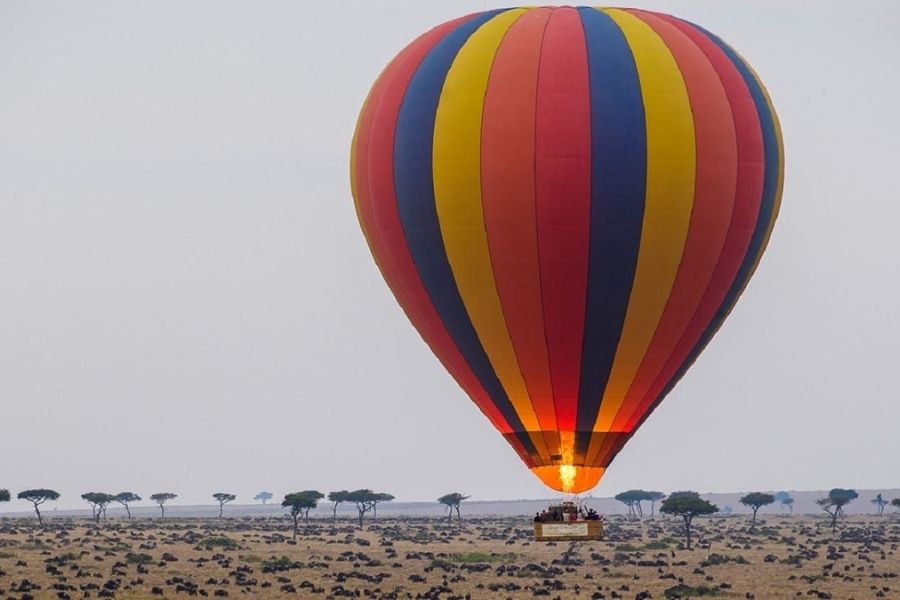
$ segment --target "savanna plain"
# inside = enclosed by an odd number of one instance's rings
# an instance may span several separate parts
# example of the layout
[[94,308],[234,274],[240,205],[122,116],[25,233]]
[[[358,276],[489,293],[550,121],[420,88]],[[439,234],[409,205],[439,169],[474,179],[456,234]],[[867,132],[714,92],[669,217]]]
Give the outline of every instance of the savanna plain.
[[532,525],[528,517],[473,517],[449,523],[444,518],[382,517],[360,528],[353,519],[316,518],[301,526],[294,540],[289,519],[274,517],[108,519],[98,524],[82,518],[56,518],[42,529],[30,518],[0,518],[0,599],[9,600],[116,598],[123,599],[205,597],[282,598],[557,598],[626,599],[715,597],[730,598],[900,598],[900,517],[847,516],[834,534],[827,520],[813,515],[767,515],[752,530],[745,515],[695,519],[693,550],[684,547],[680,520],[658,516],[633,522],[622,516],[607,517],[604,541],[539,543],[532,540]]

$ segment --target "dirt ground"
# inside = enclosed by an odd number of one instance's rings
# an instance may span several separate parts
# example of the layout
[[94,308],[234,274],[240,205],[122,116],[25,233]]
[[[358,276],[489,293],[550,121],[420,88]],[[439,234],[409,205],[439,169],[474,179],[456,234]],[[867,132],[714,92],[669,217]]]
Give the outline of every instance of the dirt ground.
[[609,517],[604,541],[537,543],[531,540],[531,523],[527,517],[469,518],[460,527],[434,518],[380,518],[361,529],[351,520],[316,519],[302,528],[296,542],[292,540],[289,519],[268,518],[178,519],[110,519],[97,526],[85,519],[52,519],[43,531],[30,519],[0,519],[0,599],[87,598],[179,598],[188,596],[270,598],[587,598],[687,598],[713,596],[729,598],[832,598],[837,599],[900,598],[900,520],[896,516],[847,518],[834,536],[824,519],[807,516],[767,516],[751,533],[747,516],[696,520],[694,550],[683,549],[680,522],[661,518],[630,522],[621,517]]

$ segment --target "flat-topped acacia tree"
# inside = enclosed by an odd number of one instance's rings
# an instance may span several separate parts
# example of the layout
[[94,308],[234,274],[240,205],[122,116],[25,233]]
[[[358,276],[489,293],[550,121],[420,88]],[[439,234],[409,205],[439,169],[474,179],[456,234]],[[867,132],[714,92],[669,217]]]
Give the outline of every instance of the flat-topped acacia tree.
[[877,515],[882,516],[885,508],[890,502],[884,499],[883,499],[882,495],[880,492],[875,498],[870,501],[876,505]]
[[99,524],[100,518],[105,512],[105,508],[112,502],[115,501],[115,496],[107,493],[99,492],[89,492],[81,495],[82,499],[89,503],[92,509],[92,516],[95,522]]
[[271,492],[265,491],[261,491],[254,497],[254,501],[255,500],[261,501],[264,506],[267,502],[267,501],[272,499],[273,495]]
[[39,488],[40,489],[31,489],[20,492],[16,497],[21,500],[27,500],[33,504],[40,526],[44,528],[44,522],[39,507],[41,505],[48,501],[55,501],[61,496],[56,490]]
[[177,498],[177,494],[166,492],[161,493],[156,493],[151,495],[150,499],[158,504],[160,508],[161,512],[161,517],[164,518],[165,516],[165,504],[169,501]]
[[134,502],[139,502],[143,499],[140,496],[132,492],[121,492],[115,496],[114,500],[121,504],[125,507],[128,518],[131,518],[130,507],[129,505]]
[[6,489],[0,489],[0,502],[9,502],[11,499],[10,492]]
[[302,497],[311,499],[314,501],[314,505],[305,507],[303,513],[304,521],[308,523],[309,521],[309,512],[312,508],[316,508],[318,501],[325,498],[325,494],[317,490],[303,490],[294,494]]
[[641,490],[629,490],[624,492],[620,492],[613,497],[628,508],[628,517],[630,520],[634,520],[638,518],[638,512],[641,506]]
[[346,493],[346,501],[354,504],[358,511],[358,518],[359,526],[362,527],[363,523],[364,514],[370,510],[374,506],[373,502],[376,495],[371,489],[359,489],[352,491]]
[[701,498],[697,492],[689,491],[683,491],[681,492],[674,492],[664,499],[660,509],[661,513],[679,516],[683,519],[685,530],[687,549],[691,549],[691,529],[693,518],[697,516],[712,514],[718,511],[717,506]]
[[780,503],[782,510],[786,508],[792,513],[793,509],[794,500],[787,491],[780,491],[774,494],[774,501]]
[[342,503],[348,501],[348,496],[350,492],[346,490],[342,490],[338,491],[333,491],[328,494],[327,499],[334,504],[332,505],[333,515],[333,521],[336,521],[336,514],[338,506]]
[[657,491],[648,491],[640,489],[633,489],[617,494],[614,498],[627,506],[628,510],[629,518],[634,519],[643,518],[643,511],[642,502],[647,501],[651,503],[651,515],[655,515],[655,503],[665,498],[665,494]]
[[752,509],[751,531],[755,529],[757,514],[758,511],[761,507],[769,505],[775,502],[775,496],[772,494],[757,492],[752,492],[739,499],[740,503]]
[[647,491],[646,494],[646,498],[651,504],[651,517],[655,515],[655,506],[656,502],[663,500],[666,496],[666,494],[662,492],[656,491]]
[[835,533],[838,519],[844,515],[843,507],[858,497],[858,493],[851,489],[835,488],[830,490],[828,496],[818,500],[816,502],[823,510],[831,516],[831,520],[832,532]]
[[293,521],[293,538],[296,539],[298,532],[298,524],[300,515],[303,515],[308,522],[308,514],[311,509],[316,508],[318,500],[325,496],[319,492],[314,490],[307,490],[305,491],[292,493],[285,495],[282,506],[290,509],[290,514]]
[[377,520],[377,507],[379,503],[392,501],[396,498],[391,494],[387,493],[375,493],[371,503],[373,511],[373,518]]
[[369,489],[359,489],[346,493],[345,500],[356,505],[358,512],[358,520],[360,527],[362,527],[364,514],[369,511],[373,511],[373,518],[377,518],[377,507],[379,503],[392,501],[395,497],[388,493],[376,493]]
[[222,519],[224,505],[233,501],[236,499],[236,495],[222,492],[214,493],[213,497],[217,502],[219,506],[219,512],[218,517]]
[[452,493],[446,494],[438,498],[438,502],[448,507],[448,523],[452,523],[452,515],[454,510],[456,511],[458,519],[458,523],[461,523],[460,508],[461,503],[470,497],[457,492]]
[[645,501],[651,502],[651,508],[652,512],[655,512],[655,502],[665,497],[665,493],[649,491],[638,489],[636,490],[632,490],[631,493],[633,494],[638,516],[643,519],[643,511],[642,502]]

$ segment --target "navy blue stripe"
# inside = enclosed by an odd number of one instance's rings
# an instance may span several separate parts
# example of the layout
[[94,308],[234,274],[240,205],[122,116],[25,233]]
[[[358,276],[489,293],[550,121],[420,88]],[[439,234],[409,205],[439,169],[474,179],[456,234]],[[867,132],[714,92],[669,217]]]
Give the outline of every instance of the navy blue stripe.
[[760,122],[764,151],[764,175],[762,195],[758,217],[747,251],[733,283],[706,329],[677,372],[639,421],[638,428],[661,401],[675,386],[706,347],[736,303],[747,282],[753,273],[753,266],[763,250],[767,232],[772,219],[778,188],[780,149],[773,116],[764,93],[758,82],[744,61],[718,37],[701,27],[684,21],[703,33],[719,47],[731,61],[743,77],[756,107]]
[[[587,48],[590,84],[592,151],[592,166],[588,279],[585,324],[576,428],[580,432],[592,431],[616,353],[624,322],[636,267],[641,237],[646,188],[647,150],[645,114],[637,69],[629,44],[615,21],[603,12],[592,8],[579,8]],[[575,454],[583,455],[587,451],[590,435],[579,435]]]
[[699,27],[695,26],[720,47],[740,72],[746,83],[756,106],[762,130],[765,161],[763,192],[758,219],[747,252],[733,284],[716,314],[716,317],[707,329],[707,334],[711,337],[737,301],[740,294],[752,274],[754,265],[763,248],[775,205],[779,175],[780,149],[773,116],[765,95],[757,80],[744,61],[718,37]]
[[[522,423],[500,382],[478,338],[458,291],[444,247],[435,204],[432,170],[433,135],[437,108],[446,76],[458,52],[472,34],[483,24],[503,11],[495,10],[483,14],[459,26],[443,38],[425,57],[408,85],[400,110],[395,133],[394,172],[398,212],[412,258],[424,286],[437,312],[467,363],[514,432],[525,432]],[[523,433],[519,437],[529,454],[535,457],[537,453],[528,435]]]

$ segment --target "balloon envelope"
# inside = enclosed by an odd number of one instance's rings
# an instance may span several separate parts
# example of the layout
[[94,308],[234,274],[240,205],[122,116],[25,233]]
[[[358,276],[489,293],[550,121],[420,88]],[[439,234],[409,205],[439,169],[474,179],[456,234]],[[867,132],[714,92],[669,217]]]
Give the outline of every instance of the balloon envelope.
[[781,199],[783,160],[780,126],[766,91],[748,64],[720,39],[697,26],[667,15],[637,10],[559,7],[503,9],[465,16],[435,27],[402,50],[377,79],[362,109],[352,147],[351,178],[358,216],[374,258],[401,307],[444,366],[530,468],[548,487],[574,494],[594,487],[613,458],[706,346],[748,282],[769,239]]

